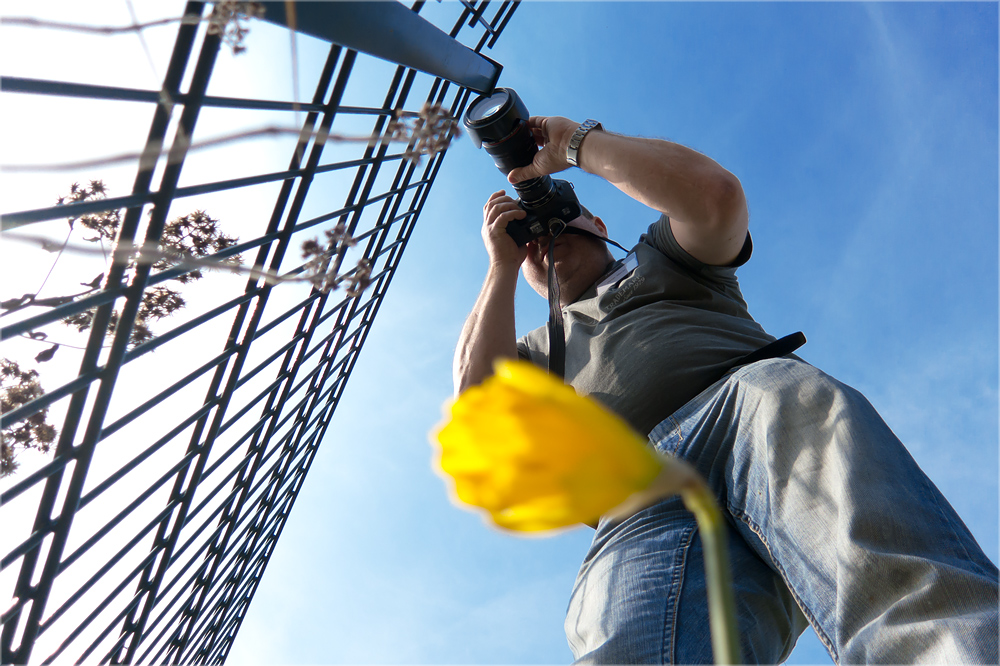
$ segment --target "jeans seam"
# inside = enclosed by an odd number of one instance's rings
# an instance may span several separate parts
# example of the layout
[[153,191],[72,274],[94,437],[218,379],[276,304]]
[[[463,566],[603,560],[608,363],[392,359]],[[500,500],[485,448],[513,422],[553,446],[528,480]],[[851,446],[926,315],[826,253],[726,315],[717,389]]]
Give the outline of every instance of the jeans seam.
[[664,610],[666,616],[663,626],[664,635],[661,639],[661,663],[676,664],[676,643],[678,614],[678,609],[684,583],[689,550],[698,526],[694,523],[684,529],[673,565],[674,574],[670,584],[671,592],[666,595],[666,606]]
[[964,539],[959,535],[955,525],[945,508],[941,506],[940,499],[932,484],[926,476],[922,474],[921,483],[924,493],[923,497],[924,503],[932,506],[938,518],[946,528],[954,546],[964,554],[965,561],[974,566],[977,572],[989,576],[990,572],[984,571],[979,563],[968,549]]
[[784,581],[793,599],[816,633],[818,637],[827,649],[835,663],[839,664],[839,655],[833,643],[819,624],[815,616],[799,596],[791,584],[784,569],[774,556],[770,546],[760,527],[744,512],[729,506],[729,513],[748,527],[757,537],[767,551],[770,560]]

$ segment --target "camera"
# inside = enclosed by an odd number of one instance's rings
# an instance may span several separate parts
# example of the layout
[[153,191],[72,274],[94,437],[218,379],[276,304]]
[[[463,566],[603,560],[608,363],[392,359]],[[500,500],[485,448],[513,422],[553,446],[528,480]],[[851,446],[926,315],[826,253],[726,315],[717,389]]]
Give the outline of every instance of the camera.
[[[507,88],[496,88],[491,94],[480,96],[469,105],[462,122],[476,147],[483,147],[490,154],[499,170],[506,175],[513,169],[531,164],[538,147],[528,123],[529,115],[525,106],[514,90]],[[507,226],[507,232],[520,247],[542,236],[560,233],[567,223],[581,215],[582,210],[571,183],[544,176],[516,183],[512,186],[519,195],[518,204],[527,214],[525,218],[511,221]]]

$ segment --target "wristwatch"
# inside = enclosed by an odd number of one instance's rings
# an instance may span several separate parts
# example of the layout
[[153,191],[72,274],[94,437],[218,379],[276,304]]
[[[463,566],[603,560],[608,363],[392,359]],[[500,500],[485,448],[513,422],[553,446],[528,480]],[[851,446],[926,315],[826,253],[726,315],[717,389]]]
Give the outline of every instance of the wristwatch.
[[602,124],[595,120],[589,119],[582,123],[577,129],[572,136],[567,147],[566,154],[567,161],[573,166],[579,166],[578,161],[578,154],[580,146],[587,133],[594,129],[603,130]]

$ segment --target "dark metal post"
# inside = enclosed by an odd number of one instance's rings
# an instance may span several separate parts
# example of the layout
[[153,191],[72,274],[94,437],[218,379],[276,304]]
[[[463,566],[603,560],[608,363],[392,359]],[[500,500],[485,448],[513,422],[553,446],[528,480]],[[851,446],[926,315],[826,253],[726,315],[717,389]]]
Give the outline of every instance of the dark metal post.
[[264,2],[265,10],[264,20],[392,62],[437,76],[480,93],[491,92],[498,81],[501,69],[499,64],[463,45],[415,13],[397,2],[344,1],[294,3],[294,16],[287,12],[287,3],[278,1]]

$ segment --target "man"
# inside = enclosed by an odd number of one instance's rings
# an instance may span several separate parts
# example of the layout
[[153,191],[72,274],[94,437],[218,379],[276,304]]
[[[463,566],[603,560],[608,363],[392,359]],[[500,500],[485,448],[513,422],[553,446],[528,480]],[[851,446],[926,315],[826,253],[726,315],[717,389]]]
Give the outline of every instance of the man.
[[[624,261],[615,262],[600,238],[566,233],[554,240],[553,256],[565,325],[565,379],[580,393],[594,397],[623,417],[661,452],[687,460],[705,476],[730,519],[730,547],[744,660],[772,664],[785,660],[808,621],[837,663],[997,663],[997,568],[981,551],[970,532],[863,396],[793,356],[767,345],[775,340],[750,317],[734,273],[751,255],[747,205],[739,180],[708,157],[671,142],[617,135],[560,117],[533,117],[529,122],[540,148],[532,164],[508,174],[512,183],[578,166],[662,214]],[[708,663],[712,661],[702,555],[694,520],[675,497],[616,523],[602,518],[577,579],[566,620],[567,638],[579,663]],[[495,357],[527,358],[545,368],[549,343],[544,327],[516,340],[513,297],[519,268],[537,293],[547,298],[547,237],[519,248],[505,232],[507,224],[526,215],[502,190],[491,195],[484,208],[483,236],[490,262],[484,286],[462,332],[455,357],[454,376],[457,392],[488,378]],[[569,224],[606,239],[608,230],[602,219],[586,213]],[[745,356],[763,348],[762,359],[747,364]]]

